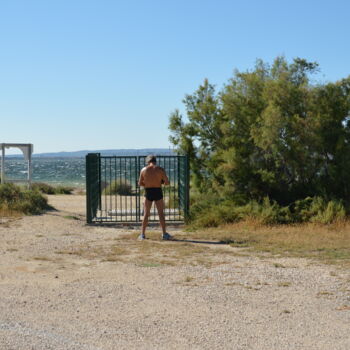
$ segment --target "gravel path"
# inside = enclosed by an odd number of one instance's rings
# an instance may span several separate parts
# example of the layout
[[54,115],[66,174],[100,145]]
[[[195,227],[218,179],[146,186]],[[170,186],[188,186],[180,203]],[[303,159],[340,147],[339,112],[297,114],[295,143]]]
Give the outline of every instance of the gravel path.
[[57,254],[58,251],[90,242],[99,242],[105,244],[125,233],[136,234],[132,228],[118,229],[111,227],[86,226],[84,220],[84,198],[79,196],[50,196],[50,202],[59,210],[41,216],[27,217],[8,222],[0,220],[0,349],[5,350],[136,349],[223,349],[294,350],[301,349],[350,350],[350,272],[334,266],[323,265],[301,259],[258,258],[253,256],[230,255],[223,264],[217,264],[210,267],[179,264],[175,266],[159,265],[142,265],[131,262],[110,261],[67,254]]

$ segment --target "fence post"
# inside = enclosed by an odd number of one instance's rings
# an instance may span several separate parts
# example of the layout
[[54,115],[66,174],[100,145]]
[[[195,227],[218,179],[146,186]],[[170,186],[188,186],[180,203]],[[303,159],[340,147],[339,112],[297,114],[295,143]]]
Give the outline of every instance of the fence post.
[[98,208],[100,208],[101,196],[100,197],[101,192],[100,169],[100,153],[90,153],[86,155],[86,209],[87,223],[92,223],[95,216]]
[[189,159],[187,155],[185,155],[185,170],[186,174],[185,191],[186,195],[185,213],[184,212],[185,220],[187,220],[189,216],[189,210],[190,202],[189,204],[190,198],[190,172]]
[[86,162],[86,206],[86,215],[87,223],[90,224],[92,223],[91,206],[91,199],[90,180],[90,154],[89,154],[85,156]]

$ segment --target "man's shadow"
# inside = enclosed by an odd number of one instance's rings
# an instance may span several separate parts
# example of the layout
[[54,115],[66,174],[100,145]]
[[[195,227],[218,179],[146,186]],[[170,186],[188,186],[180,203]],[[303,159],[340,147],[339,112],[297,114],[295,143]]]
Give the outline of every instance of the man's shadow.
[[174,239],[168,241],[172,242],[189,243],[200,244],[204,244],[209,245],[207,244],[216,245],[227,245],[234,242],[233,240],[227,241],[210,241],[200,240],[186,239],[182,239],[172,238]]

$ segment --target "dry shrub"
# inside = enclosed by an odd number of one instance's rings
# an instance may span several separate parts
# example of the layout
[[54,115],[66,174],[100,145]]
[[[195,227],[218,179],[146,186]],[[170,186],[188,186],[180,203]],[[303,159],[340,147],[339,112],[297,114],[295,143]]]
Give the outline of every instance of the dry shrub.
[[346,218],[346,211],[345,207],[341,201],[333,200],[328,201],[319,197],[309,197],[303,200],[297,201],[288,206],[281,206],[267,197],[261,202],[253,200],[244,205],[238,205],[231,201],[221,201],[218,199],[201,199],[192,206],[191,211],[191,222],[193,227],[217,227],[223,224],[232,223],[242,221],[249,221],[264,225],[303,223],[307,222],[323,224],[331,224],[344,221]]
[[73,190],[73,188],[68,186],[53,186],[46,183],[33,183],[31,187],[32,190],[38,191],[44,194],[72,194]]
[[0,209],[3,213],[7,213],[9,214],[13,213],[32,214],[40,214],[49,208],[47,198],[37,191],[29,190],[24,189],[19,186],[9,183],[0,185]]
[[107,185],[103,192],[107,195],[117,195],[115,194],[124,195],[132,195],[132,188],[131,184],[127,181],[121,180],[122,179],[118,179],[108,184],[110,185]]

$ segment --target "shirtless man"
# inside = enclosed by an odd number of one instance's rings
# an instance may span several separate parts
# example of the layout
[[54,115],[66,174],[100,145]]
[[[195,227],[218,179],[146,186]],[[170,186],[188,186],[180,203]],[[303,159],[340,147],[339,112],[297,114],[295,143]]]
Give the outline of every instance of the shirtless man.
[[171,240],[172,236],[166,232],[166,228],[164,212],[164,206],[163,195],[161,185],[169,185],[169,181],[164,169],[156,165],[156,157],[152,155],[148,155],[146,159],[147,166],[142,169],[140,174],[139,181],[139,185],[145,187],[144,211],[144,215],[142,223],[142,232],[138,238],[140,240],[146,239],[145,232],[148,224],[148,220],[153,201],[154,201],[157,208],[160,223],[162,230],[162,240]]

